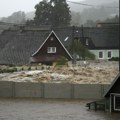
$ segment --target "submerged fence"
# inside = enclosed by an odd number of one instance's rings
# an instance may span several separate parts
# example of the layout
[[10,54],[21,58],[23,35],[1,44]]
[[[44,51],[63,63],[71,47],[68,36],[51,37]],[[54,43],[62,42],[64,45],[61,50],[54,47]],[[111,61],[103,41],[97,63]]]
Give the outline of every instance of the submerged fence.
[[55,98],[72,99],[99,99],[103,98],[103,96],[105,92],[109,86],[110,85],[92,84],[67,84],[49,83],[22,83],[14,82],[4,81],[0,81],[0,97],[20,98]]

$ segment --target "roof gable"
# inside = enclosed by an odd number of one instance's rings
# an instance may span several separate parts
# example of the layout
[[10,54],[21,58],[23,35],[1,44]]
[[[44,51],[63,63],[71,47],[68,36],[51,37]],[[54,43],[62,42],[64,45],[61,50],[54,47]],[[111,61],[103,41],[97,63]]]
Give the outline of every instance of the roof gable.
[[115,93],[120,92],[120,91],[117,91],[118,85],[120,89],[120,73],[118,73],[118,74],[114,80],[113,81],[109,88],[104,95],[104,97],[106,97],[110,96],[110,93]]
[[72,60],[72,56],[70,54],[61,41],[58,37],[53,30],[51,32],[42,44],[39,48],[32,56],[32,57],[37,54],[48,40],[53,33],[54,35],[57,39],[60,44],[69,56]]

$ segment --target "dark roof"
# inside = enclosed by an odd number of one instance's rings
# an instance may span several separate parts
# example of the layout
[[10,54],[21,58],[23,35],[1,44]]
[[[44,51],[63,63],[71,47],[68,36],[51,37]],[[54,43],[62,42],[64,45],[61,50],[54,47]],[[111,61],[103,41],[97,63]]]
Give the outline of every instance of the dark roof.
[[109,22],[105,22],[103,23],[97,23],[97,27],[111,27],[118,26],[120,24],[116,22],[115,23]]
[[110,93],[120,93],[120,73],[118,73],[118,75],[116,77],[113,81],[109,88],[104,95],[104,97],[109,97],[110,95]]
[[117,26],[115,27],[108,27],[102,28],[104,27],[98,28],[94,28],[89,31],[89,35],[92,39],[93,42],[95,46],[96,47],[91,49],[117,49],[119,48],[118,44],[119,46],[119,27]]
[[21,31],[23,32],[17,31],[5,31],[3,35],[0,36],[0,64],[27,64],[29,63],[29,59],[32,54],[38,49],[43,42],[43,40],[45,40],[48,34],[48,32],[44,31],[39,32],[37,31]]
[[72,56],[71,55],[65,47],[59,38],[53,30],[51,32],[44,41],[41,45],[37,51],[35,51],[35,52],[32,56],[36,55],[41,49],[44,45],[49,39],[51,36],[55,36],[56,40],[60,43],[58,44],[62,46],[62,47],[68,55],[70,58],[71,60],[72,58]]
[[[28,64],[30,56],[38,49],[49,34],[50,34],[51,30],[49,29],[27,29],[23,29],[23,28],[21,29],[5,30],[0,36],[0,64]],[[82,28],[80,27],[75,27],[74,32],[74,37],[80,37],[80,39],[85,46],[85,41],[86,38],[89,39],[89,44],[87,47],[90,49],[116,49],[118,48],[119,36],[118,28],[84,28],[82,33]],[[70,45],[73,37],[73,27],[67,27],[63,28],[55,28],[53,29],[60,40],[65,47]],[[85,39],[82,39],[83,36]]]
[[[117,49],[119,48],[118,43],[119,45],[119,27],[117,26],[113,27],[106,27],[96,28],[98,27],[92,28],[86,28],[88,27],[83,28],[83,34],[82,32],[82,28],[80,27],[76,27],[74,31],[74,35],[76,38],[76,36],[81,38],[82,43],[85,45],[85,40],[86,39],[82,40],[82,37],[87,38],[89,38],[89,44],[90,42],[89,46],[85,46],[88,47],[90,49]],[[65,46],[66,46],[70,44],[72,40],[73,29],[74,28],[71,27],[67,28],[55,29],[55,31],[58,36]],[[69,40],[65,41],[64,41],[66,37],[69,37]]]

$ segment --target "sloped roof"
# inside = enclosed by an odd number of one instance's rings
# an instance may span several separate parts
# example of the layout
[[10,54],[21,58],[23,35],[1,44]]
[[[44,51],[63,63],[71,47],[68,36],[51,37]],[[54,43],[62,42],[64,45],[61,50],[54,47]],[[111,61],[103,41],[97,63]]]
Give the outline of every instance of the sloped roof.
[[29,63],[29,59],[32,54],[36,51],[43,42],[43,41],[47,37],[48,33],[49,32],[43,31],[37,33],[37,31],[32,32],[30,31],[25,31],[21,33],[18,31],[7,31],[3,34],[5,35],[0,36],[0,64],[27,64]]
[[[120,72],[119,72],[115,79],[113,81],[108,89],[104,95],[104,97],[109,97],[110,95],[110,93],[120,93]],[[119,89],[118,90],[118,88],[119,88]]]
[[[35,29],[37,30],[27,29],[18,29],[16,30],[5,30],[0,36],[0,64],[28,64],[30,56],[36,51],[37,51],[43,42],[47,37],[51,31],[50,29]],[[84,28],[82,34],[82,30],[81,27],[75,27],[74,32],[74,37],[83,37],[83,33],[84,33],[84,37],[86,37],[90,38],[89,46],[86,46],[90,49],[111,49],[118,48],[119,37],[119,33],[118,28]],[[63,28],[55,28],[53,29],[56,34],[61,41],[62,43],[65,47],[70,45],[73,37],[73,27],[67,27]],[[85,39],[81,39],[82,43],[86,44],[85,43]]]
[[119,48],[118,44],[119,46],[119,27],[117,26],[114,27],[106,27],[102,28],[104,27],[98,28],[94,28],[89,31],[89,35],[92,39],[93,42],[95,46],[96,47],[92,49],[114,49]]
[[53,30],[52,30],[50,34],[49,34],[45,40],[41,45],[37,51],[31,56],[33,56],[38,53],[43,46],[47,41],[49,37],[53,34],[54,34],[60,44],[66,52],[71,59],[72,59],[72,57],[68,51],[64,46],[61,41],[58,37]]
[[[117,49],[119,48],[118,44],[119,46],[119,27],[117,26],[114,26],[110,27],[104,27],[96,28],[98,27],[93,28],[89,28],[87,27],[83,28],[83,34],[82,32],[82,28],[80,27],[75,27],[74,32],[74,36],[77,37],[75,36],[82,38],[82,37],[89,38],[90,42],[89,46],[86,46],[90,49]],[[62,41],[65,46],[69,45],[72,40],[73,29],[72,27],[62,28],[53,30],[55,31],[55,32]],[[64,41],[67,36],[70,38],[68,39],[70,40]],[[81,42],[84,43],[85,46],[85,38],[84,41]]]

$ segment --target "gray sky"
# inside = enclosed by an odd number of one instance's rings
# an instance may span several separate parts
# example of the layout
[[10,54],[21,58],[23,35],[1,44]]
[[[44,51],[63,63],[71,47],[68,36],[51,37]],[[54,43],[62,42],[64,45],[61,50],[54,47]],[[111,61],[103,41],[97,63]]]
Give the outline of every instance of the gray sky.
[[[14,12],[20,11],[29,12],[34,11],[34,6],[42,0],[0,0],[0,17],[4,17],[9,16]],[[73,0],[73,1],[77,2],[76,1],[80,2],[81,1],[85,1],[83,0]]]

